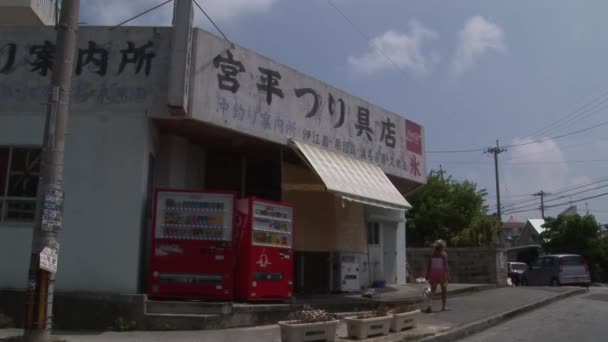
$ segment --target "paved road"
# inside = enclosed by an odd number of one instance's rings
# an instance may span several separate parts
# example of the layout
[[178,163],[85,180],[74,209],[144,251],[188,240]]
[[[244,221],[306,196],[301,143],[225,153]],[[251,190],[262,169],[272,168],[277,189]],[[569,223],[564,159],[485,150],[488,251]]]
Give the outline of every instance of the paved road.
[[[432,334],[485,318],[543,299],[552,297],[559,293],[572,290],[574,288],[562,287],[512,287],[495,289],[455,296],[448,298],[448,305],[452,311],[444,312],[436,312],[432,314],[419,316],[419,328],[403,333],[414,336],[418,336]],[[80,332],[67,333],[63,332],[56,332],[70,342],[162,342],[166,341],[187,342],[280,342],[280,333],[277,325],[268,325],[254,328],[196,331],[139,331],[119,333],[111,332],[84,333]],[[0,337],[20,335],[21,330],[0,330]],[[341,324],[338,330],[338,337],[346,337],[346,324]],[[393,335],[395,341],[403,340],[404,336]],[[433,305],[437,309],[441,306],[437,299]],[[478,341],[493,341],[493,339],[482,339]],[[607,307],[603,316],[608,317]],[[604,292],[608,300],[608,288]],[[608,307],[608,302],[599,303]],[[512,341],[508,338],[501,341]],[[603,341],[603,338],[595,341]]]
[[546,341],[557,342],[585,342],[608,341],[608,288],[591,288],[591,292],[560,301],[518,317],[505,323],[462,340],[460,342],[508,342]]

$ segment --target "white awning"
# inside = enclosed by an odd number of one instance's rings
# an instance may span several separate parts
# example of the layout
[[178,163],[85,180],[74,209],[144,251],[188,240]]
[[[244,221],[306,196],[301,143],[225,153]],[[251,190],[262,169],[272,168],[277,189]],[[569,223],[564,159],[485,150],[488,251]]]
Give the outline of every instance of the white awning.
[[412,207],[391,182],[381,168],[368,162],[358,160],[314,146],[291,140],[290,145],[296,150],[318,175],[324,183],[327,190],[338,194],[344,199],[380,207],[399,210],[408,209]]

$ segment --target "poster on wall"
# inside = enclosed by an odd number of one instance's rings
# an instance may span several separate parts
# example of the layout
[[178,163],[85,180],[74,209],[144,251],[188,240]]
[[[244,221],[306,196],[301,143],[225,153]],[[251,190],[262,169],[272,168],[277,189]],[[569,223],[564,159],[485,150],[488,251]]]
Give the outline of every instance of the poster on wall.
[[57,273],[57,265],[58,255],[57,250],[48,247],[44,247],[42,251],[40,252],[39,257],[39,267],[42,269],[52,273]]

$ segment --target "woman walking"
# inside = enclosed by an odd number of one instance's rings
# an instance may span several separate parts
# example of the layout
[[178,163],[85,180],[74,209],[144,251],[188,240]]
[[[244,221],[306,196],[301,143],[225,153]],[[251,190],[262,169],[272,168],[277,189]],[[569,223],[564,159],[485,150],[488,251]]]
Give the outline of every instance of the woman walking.
[[431,300],[429,300],[427,309],[424,311],[427,313],[432,313],[432,298],[436,292],[437,285],[441,286],[442,311],[450,310],[446,307],[447,293],[447,285],[449,272],[448,267],[448,263],[446,249],[446,245],[444,240],[436,240],[433,245],[433,252],[428,262],[426,279],[429,281],[431,288]]

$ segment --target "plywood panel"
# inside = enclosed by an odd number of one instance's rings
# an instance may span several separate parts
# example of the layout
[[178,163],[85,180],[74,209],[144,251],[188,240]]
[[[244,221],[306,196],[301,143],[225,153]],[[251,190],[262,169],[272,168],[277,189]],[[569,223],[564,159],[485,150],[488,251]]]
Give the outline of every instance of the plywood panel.
[[294,243],[296,251],[307,251],[311,252],[334,251],[336,247],[336,238],[335,217],[334,196],[326,192],[311,192],[289,191],[283,193],[284,201],[295,206],[295,239]]
[[[283,162],[283,200],[295,206],[295,238],[294,245],[296,251],[319,252],[335,251],[336,245],[336,230],[335,195],[322,190],[322,184],[314,172],[307,167]],[[309,191],[314,189],[322,191]]]
[[356,202],[344,201],[339,198],[335,198],[336,214],[336,220],[337,242],[336,247],[338,251],[351,252],[367,253],[367,248],[366,233],[364,211],[364,205]]
[[308,167],[289,163],[283,163],[283,197],[285,201],[294,205],[296,209],[296,223],[295,248],[299,251],[338,251],[367,253],[367,247],[365,223],[364,205],[356,202],[344,201],[334,194],[323,190],[323,184],[316,174]]

